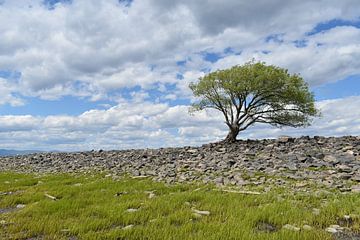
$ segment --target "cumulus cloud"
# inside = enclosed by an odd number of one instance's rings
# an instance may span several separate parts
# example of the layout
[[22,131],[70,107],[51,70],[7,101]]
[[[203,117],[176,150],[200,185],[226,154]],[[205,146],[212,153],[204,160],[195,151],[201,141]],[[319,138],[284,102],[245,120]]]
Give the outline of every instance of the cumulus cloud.
[[[213,0],[204,1],[133,0],[131,4],[114,0],[91,0],[59,1],[54,5],[42,0],[30,0],[20,1],[2,0],[0,6],[0,71],[19,72],[19,78],[0,76],[0,105],[20,106],[27,103],[23,100],[32,97],[48,100],[57,100],[64,96],[74,96],[86,101],[110,100],[114,106],[104,110],[93,109],[76,116],[0,116],[0,144],[5,147],[18,148],[20,142],[22,148],[76,150],[95,148],[153,147],[198,144],[222,139],[227,130],[220,115],[209,112],[202,112],[190,117],[186,105],[194,99],[187,85],[210,71],[241,64],[253,58],[288,68],[292,72],[300,73],[313,86],[341,80],[360,73],[360,28],[353,26],[340,26],[319,32],[313,31],[318,25],[338,18],[349,23],[359,21],[360,3],[356,0],[340,1],[330,0],[310,1],[281,0],[269,1],[264,0],[248,1],[230,0],[225,2]],[[317,104],[323,109],[324,117],[316,121],[313,127],[297,130],[286,129],[280,130],[259,125],[240,136],[244,138],[271,137],[287,133],[296,135],[307,134],[330,135],[359,134],[358,110],[359,97],[323,101]],[[180,105],[179,100],[186,100]]]
[[[164,104],[157,104],[149,102],[139,104],[133,103],[119,105],[105,110],[91,110],[77,116],[48,116],[44,117],[22,116],[0,116],[0,144],[5,147],[12,148],[44,149],[72,150],[74,151],[104,148],[105,149],[158,147],[171,146],[196,145],[221,140],[226,136],[227,128],[223,121],[221,113],[212,111],[203,111],[192,115],[188,115],[188,106],[171,106]],[[311,127],[298,129],[288,128],[279,129],[262,124],[255,125],[239,135],[241,139],[254,138],[273,138],[284,134],[293,136],[312,135],[338,136],[343,135],[360,135],[360,112],[354,111],[360,104],[360,96],[355,96],[342,99],[325,100],[316,103],[322,112],[322,117],[315,120]]]
[[[0,30],[2,34],[0,41],[0,68],[21,72],[21,78],[17,86],[18,93],[27,96],[33,96],[45,99],[56,99],[66,95],[86,97],[94,101],[110,97],[108,93],[114,90],[128,87],[139,86],[147,90],[161,83],[178,84],[179,90],[183,90],[183,83],[176,78],[177,73],[195,72],[204,69],[216,69],[220,64],[213,64],[203,59],[200,53],[204,51],[210,51],[220,54],[229,47],[243,54],[239,56],[232,54],[222,61],[232,65],[255,57],[287,67],[306,76],[311,83],[318,84],[343,79],[349,74],[359,74],[357,63],[359,52],[358,42],[359,28],[334,29],[314,36],[305,35],[319,23],[328,21],[332,19],[357,20],[360,6],[357,1],[265,1],[259,0],[254,2],[234,1],[221,2],[217,1],[156,1],[152,0],[134,1],[130,4],[120,4],[117,0],[105,1],[60,1],[49,9],[49,5],[39,0],[27,1],[4,1],[0,8]],[[284,42],[278,45],[264,40],[274,34],[282,34]],[[304,39],[309,42],[305,48],[296,48],[292,41]],[[176,61],[188,60],[184,67],[177,66]],[[263,50],[268,50],[268,54],[257,54]],[[315,43],[322,43],[321,48]]]
[[19,97],[13,94],[17,91],[16,90],[15,86],[5,79],[4,79],[0,77],[0,106],[4,104],[9,104],[12,106],[19,106],[24,105],[24,101]]
[[39,123],[41,123],[41,119],[34,117],[30,115],[23,115],[19,116],[13,115],[6,115],[4,116],[0,116],[0,120],[1,124],[0,127],[0,131],[6,132],[23,131],[28,131],[35,130],[39,127]]
[[302,47],[297,47],[293,41],[285,42],[280,45],[276,44],[271,44],[264,46],[264,51],[255,52],[251,50],[246,50],[240,55],[233,55],[225,57],[214,64],[214,69],[220,69],[229,67],[235,64],[242,64],[252,58],[287,68],[294,73],[300,73],[312,86],[341,80],[348,76],[359,74],[360,62],[356,60],[360,58],[360,47],[358,39],[360,39],[360,29],[348,26],[344,26],[334,28],[325,32],[306,37],[303,41],[307,44]]

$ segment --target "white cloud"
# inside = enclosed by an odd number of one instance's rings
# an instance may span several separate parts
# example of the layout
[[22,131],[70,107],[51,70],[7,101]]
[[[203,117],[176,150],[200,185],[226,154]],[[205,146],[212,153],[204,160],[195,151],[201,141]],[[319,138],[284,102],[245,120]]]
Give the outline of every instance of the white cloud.
[[[129,8],[115,0],[77,0],[68,5],[59,3],[51,10],[42,4],[43,0],[31,0],[19,1],[5,0],[0,6],[0,71],[20,72],[21,76],[17,80],[0,78],[0,105],[8,104],[12,106],[23,105],[27,96],[50,100],[54,100],[69,95],[92,101],[108,99],[119,104],[105,110],[91,110],[77,116],[0,116],[0,145],[11,148],[59,149],[76,150],[94,148],[154,147],[198,144],[221,139],[226,133],[226,127],[223,123],[220,115],[203,112],[193,116],[188,115],[187,106],[175,106],[161,102],[168,101],[174,104],[179,99],[194,100],[188,86],[190,82],[195,81],[207,71],[243,63],[254,58],[287,68],[292,72],[300,72],[312,86],[338,81],[352,75],[360,74],[360,28],[346,26],[338,27],[312,35],[307,35],[317,24],[334,19],[359,21],[360,4],[358,0],[339,1],[331,0],[310,1],[282,0],[230,1],[202,0],[196,1],[134,0]],[[320,102],[319,106],[323,108],[324,116],[308,129],[286,129],[280,130],[259,125],[242,134],[243,138],[272,137],[286,133],[295,135],[308,134],[328,135],[359,134],[359,97]],[[214,63],[205,60],[202,54],[206,51],[218,54],[222,58]],[[283,42],[265,41],[268,35],[281,34]],[[307,44],[300,48],[295,46],[296,39]],[[129,90],[131,101],[119,90]],[[151,96],[152,90],[159,90],[158,96]],[[232,51],[223,52],[231,46]],[[179,66],[177,61],[186,61]],[[137,85],[141,90],[132,90]]]
[[[163,104],[145,103],[124,104],[104,110],[92,110],[76,116],[58,116],[36,117],[27,115],[23,116],[0,116],[0,144],[4,147],[13,148],[75,150],[86,150],[103,148],[107,149],[122,148],[138,148],[171,146],[194,145],[221,140],[226,136],[227,128],[223,121],[221,113],[202,111],[192,116],[188,114],[188,106],[170,106]],[[255,125],[244,132],[240,133],[239,137],[244,139],[251,138],[270,138],[285,135],[299,136],[304,135],[323,135],[327,136],[360,135],[360,112],[356,110],[360,104],[360,96],[355,96],[342,99],[327,100],[316,103],[322,112],[322,118],[316,119],[311,127],[297,129],[289,128],[277,129],[264,124]]]
[[34,117],[30,115],[23,115],[19,116],[13,115],[6,115],[4,116],[0,116],[0,132],[29,131],[35,130],[39,127],[42,120],[38,118]]
[[[300,72],[312,82],[316,84],[343,79],[349,74],[358,74],[359,30],[354,28],[334,29],[328,32],[309,37],[304,35],[319,23],[333,19],[358,20],[360,9],[359,1],[267,1],[259,0],[254,2],[234,1],[221,2],[217,1],[157,1],[150,0],[133,1],[130,8],[120,4],[116,0],[106,1],[93,1],[77,0],[70,4],[58,4],[50,11],[40,0],[26,1],[11,1],[7,0],[0,7],[0,30],[2,34],[0,41],[0,65],[2,69],[18,71],[22,73],[17,89],[19,94],[47,99],[55,99],[65,95],[88,97],[95,101],[109,97],[107,92],[126,87],[140,86],[145,89],[151,88],[160,83],[177,83],[176,72],[196,72],[206,68],[216,68],[219,64],[212,65],[201,58],[198,53],[206,50],[220,53],[228,46],[244,54],[238,56],[231,55],[226,59],[230,65],[247,60],[262,50],[271,50],[270,54],[264,56],[260,54],[259,58],[287,67],[293,71]],[[267,36],[284,32],[284,44],[271,44],[264,41]],[[292,41],[304,38],[309,40],[309,47],[298,49],[293,46]],[[190,59],[183,68],[176,65],[176,61]],[[326,43],[321,47],[314,46],[315,41]],[[177,84],[183,91],[182,83]],[[78,84],[83,86],[80,90]]]
[[312,85],[317,85],[341,80],[349,76],[359,74],[360,64],[360,42],[357,40],[360,39],[360,29],[353,27],[342,26],[334,28],[325,32],[310,36],[305,38],[306,42],[306,46],[302,47],[296,47],[293,41],[287,42],[280,44],[269,44],[263,45],[263,49],[272,53],[265,53],[251,49],[247,49],[240,55],[231,55],[219,60],[214,65],[214,69],[220,69],[229,67],[236,64],[242,64],[252,58],[264,61],[270,64],[274,64],[288,69],[294,73],[299,73]]
[[0,77],[0,106],[4,104],[9,104],[12,106],[20,106],[25,104],[23,100],[20,98],[15,96],[14,93],[16,92],[16,88],[14,84],[9,83],[7,80]]

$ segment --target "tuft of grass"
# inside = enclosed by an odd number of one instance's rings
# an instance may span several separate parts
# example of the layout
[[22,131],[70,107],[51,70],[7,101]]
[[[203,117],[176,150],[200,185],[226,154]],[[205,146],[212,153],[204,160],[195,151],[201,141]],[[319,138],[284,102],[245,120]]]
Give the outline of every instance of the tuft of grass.
[[[252,195],[219,191],[212,185],[178,184],[170,185],[154,182],[148,179],[134,179],[123,177],[115,180],[100,174],[75,175],[63,174],[41,175],[8,173],[0,173],[0,239],[26,239],[30,238],[51,239],[214,239],[332,239],[332,235],[324,230],[330,225],[337,224],[344,215],[351,215],[351,225],[346,225],[354,232],[360,231],[360,207],[359,194],[342,194],[336,191],[317,194],[315,187],[311,193],[292,192],[291,189],[272,187],[271,191],[257,195]],[[282,229],[287,223],[301,228],[298,232]],[[270,224],[275,230],[270,231],[259,231],[259,225]],[[209,215],[194,214],[194,210],[209,211]],[[306,224],[312,226],[312,230],[305,230],[301,227]],[[57,200],[49,199],[45,194],[53,195]],[[319,214],[314,214],[313,208],[320,209]],[[25,204],[24,208],[15,208],[19,204]],[[1,209],[12,209],[2,213]],[[149,198],[150,191],[155,195]]]

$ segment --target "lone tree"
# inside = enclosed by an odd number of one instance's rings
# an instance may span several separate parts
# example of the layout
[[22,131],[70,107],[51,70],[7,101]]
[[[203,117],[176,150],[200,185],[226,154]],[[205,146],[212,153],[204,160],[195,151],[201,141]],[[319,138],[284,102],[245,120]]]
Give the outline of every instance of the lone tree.
[[314,104],[314,96],[309,90],[307,84],[299,74],[289,74],[287,70],[273,65],[267,65],[263,62],[257,62],[251,61],[242,65],[238,65],[226,70],[219,70],[208,74],[200,78],[198,82],[189,85],[195,97],[199,97],[199,101],[193,104],[189,111],[197,111],[209,108],[219,110],[224,115],[226,124],[230,130],[224,141],[229,142],[234,142],[239,132],[244,130],[256,123],[266,123],[278,127],[286,126],[297,127],[304,127],[310,125],[311,119],[319,114]]

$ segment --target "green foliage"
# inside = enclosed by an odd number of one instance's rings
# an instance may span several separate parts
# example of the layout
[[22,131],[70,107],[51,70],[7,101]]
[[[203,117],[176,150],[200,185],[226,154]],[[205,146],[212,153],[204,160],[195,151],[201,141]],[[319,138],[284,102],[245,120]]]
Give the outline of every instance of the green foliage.
[[[137,179],[123,178],[116,180],[99,175],[68,175],[62,174],[37,176],[11,173],[0,173],[0,193],[13,192],[7,195],[0,194],[0,209],[15,209],[7,213],[0,213],[0,239],[104,239],[252,239],[256,240],[275,239],[334,239],[323,229],[335,223],[346,214],[358,214],[360,210],[360,201],[359,194],[351,193],[327,192],[314,185],[314,189],[304,192],[293,192],[294,186],[272,186],[272,190],[258,195],[251,195],[223,192],[210,185],[193,185],[189,184],[167,185],[146,179]],[[256,227],[259,222],[265,222],[274,225],[278,230],[274,232],[260,232]],[[302,228],[304,224],[312,226],[312,230],[303,229],[297,233],[282,228],[286,223]],[[356,232],[360,230],[360,220],[358,215],[352,215],[353,222],[350,229]],[[192,209],[210,211],[210,216],[195,216]],[[44,192],[57,197],[57,202],[45,197]],[[258,186],[248,186],[247,190],[260,190]],[[320,209],[320,214],[313,214],[313,208]],[[16,209],[16,204],[25,204],[24,208]],[[155,192],[155,197],[149,198],[149,191]],[[130,208],[140,209],[135,212],[126,212]],[[123,228],[130,225],[134,226],[128,229]]]
[[252,61],[240,66],[238,65],[226,70],[220,70],[210,73],[199,79],[198,83],[191,83],[189,86],[193,92],[194,96],[199,98],[198,102],[192,105],[190,111],[196,111],[208,108],[212,108],[221,111],[225,118],[225,122],[229,127],[241,131],[255,123],[267,123],[279,127],[283,126],[300,127],[309,125],[312,117],[317,116],[318,112],[314,104],[314,96],[309,90],[307,84],[299,74],[289,74],[287,70],[282,68],[271,65],[269,66],[262,62],[256,62]]

